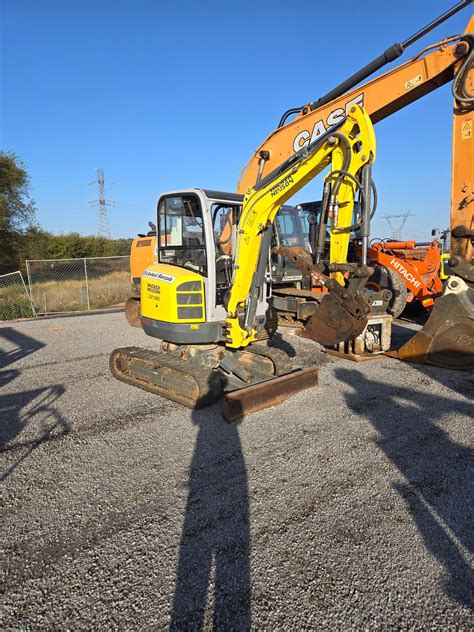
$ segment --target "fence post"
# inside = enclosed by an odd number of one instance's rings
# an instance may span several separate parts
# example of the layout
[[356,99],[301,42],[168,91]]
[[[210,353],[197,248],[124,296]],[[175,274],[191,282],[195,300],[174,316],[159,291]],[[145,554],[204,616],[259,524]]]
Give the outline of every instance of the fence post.
[[87,306],[89,312],[90,310],[90,300],[89,291],[88,280],[87,269],[86,258],[84,258],[84,266],[85,276],[86,288]]
[[[26,268],[27,272],[28,288],[29,292],[28,292],[32,306],[33,306],[33,298],[31,281],[30,272],[29,262],[30,261],[26,260]],[[36,311],[35,312],[35,316],[37,316]]]
[[[29,299],[32,312],[33,316],[37,318],[37,314],[32,300],[31,293],[31,287],[30,289],[30,293],[27,288],[22,274],[20,272],[21,279],[26,293]],[[27,263],[27,275],[28,273],[28,261]]]

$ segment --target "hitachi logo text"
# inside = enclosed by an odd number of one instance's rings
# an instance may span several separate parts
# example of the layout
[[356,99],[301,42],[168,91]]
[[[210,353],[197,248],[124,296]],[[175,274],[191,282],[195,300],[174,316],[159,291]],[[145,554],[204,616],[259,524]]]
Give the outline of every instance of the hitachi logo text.
[[390,266],[394,268],[398,273],[405,277],[405,278],[414,288],[418,288],[421,284],[421,282],[416,280],[413,274],[408,271],[397,259],[393,258],[390,262]]

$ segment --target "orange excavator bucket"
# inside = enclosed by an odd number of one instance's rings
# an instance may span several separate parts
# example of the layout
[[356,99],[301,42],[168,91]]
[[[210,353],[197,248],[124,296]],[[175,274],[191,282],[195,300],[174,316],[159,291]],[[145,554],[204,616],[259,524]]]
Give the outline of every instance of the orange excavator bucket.
[[474,22],[472,17],[467,30],[458,50],[459,57],[463,58],[456,73],[453,85],[455,100],[453,114],[453,145],[451,199],[451,243],[449,265],[456,275],[449,278],[442,296],[435,300],[434,307],[426,324],[416,335],[396,352],[390,354],[403,360],[453,369],[474,370],[474,185],[473,178],[474,150],[474,136],[472,132],[472,118],[474,107],[472,96],[474,88],[474,37],[472,33]]
[[447,284],[444,294],[435,301],[434,307],[424,327],[411,339],[399,349],[395,351],[388,352],[387,355],[406,361],[421,364],[427,364],[450,369],[465,370],[474,370],[474,288],[458,277],[451,277]]

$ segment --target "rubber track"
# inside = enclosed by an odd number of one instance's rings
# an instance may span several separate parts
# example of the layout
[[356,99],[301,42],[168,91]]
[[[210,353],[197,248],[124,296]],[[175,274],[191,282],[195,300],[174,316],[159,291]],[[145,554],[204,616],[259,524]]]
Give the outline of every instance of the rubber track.
[[275,376],[281,376],[291,372],[292,370],[292,363],[290,357],[284,352],[282,350],[258,344],[252,344],[243,350],[269,358],[273,362],[275,369]]
[[[165,353],[161,353],[136,347],[116,348],[110,355],[109,364],[112,375],[118,380],[138,387],[148,392],[160,395],[190,408],[197,409],[214,403],[220,396],[222,392],[220,379],[215,372],[206,370],[180,358],[173,357]],[[149,383],[127,373],[118,370],[114,360],[122,354],[130,359],[142,359],[146,365],[152,362],[180,373],[190,375],[198,385],[200,395],[198,399],[187,397],[158,385]]]

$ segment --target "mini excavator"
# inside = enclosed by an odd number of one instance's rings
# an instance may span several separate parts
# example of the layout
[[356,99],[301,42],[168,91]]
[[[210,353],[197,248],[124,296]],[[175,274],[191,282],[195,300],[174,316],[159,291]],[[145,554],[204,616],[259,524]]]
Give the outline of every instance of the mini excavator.
[[[293,372],[289,357],[282,351],[256,342],[259,335],[268,325],[271,278],[268,267],[273,225],[280,206],[329,166],[324,185],[324,195],[330,206],[332,238],[339,241],[339,262],[328,265],[307,260],[307,270],[327,291],[306,326],[307,336],[322,344],[334,344],[355,338],[365,329],[371,308],[363,287],[373,271],[365,262],[348,264],[343,255],[342,236],[347,258],[350,228],[353,223],[355,195],[359,195],[362,217],[370,217],[372,168],[375,157],[375,136],[370,118],[359,105],[353,105],[344,117],[313,142],[299,150],[247,190],[240,207],[240,196],[232,193],[195,189],[165,193],[159,198],[157,212],[157,263],[148,267],[141,276],[141,324],[145,334],[162,340],[160,352],[132,347],[117,349],[110,356],[110,368],[115,378],[193,408],[198,408],[213,403],[224,393],[224,417],[231,422],[249,412],[279,403],[290,395],[317,383],[317,368],[311,368]],[[226,220],[230,215],[234,225],[232,255],[225,254]]]

